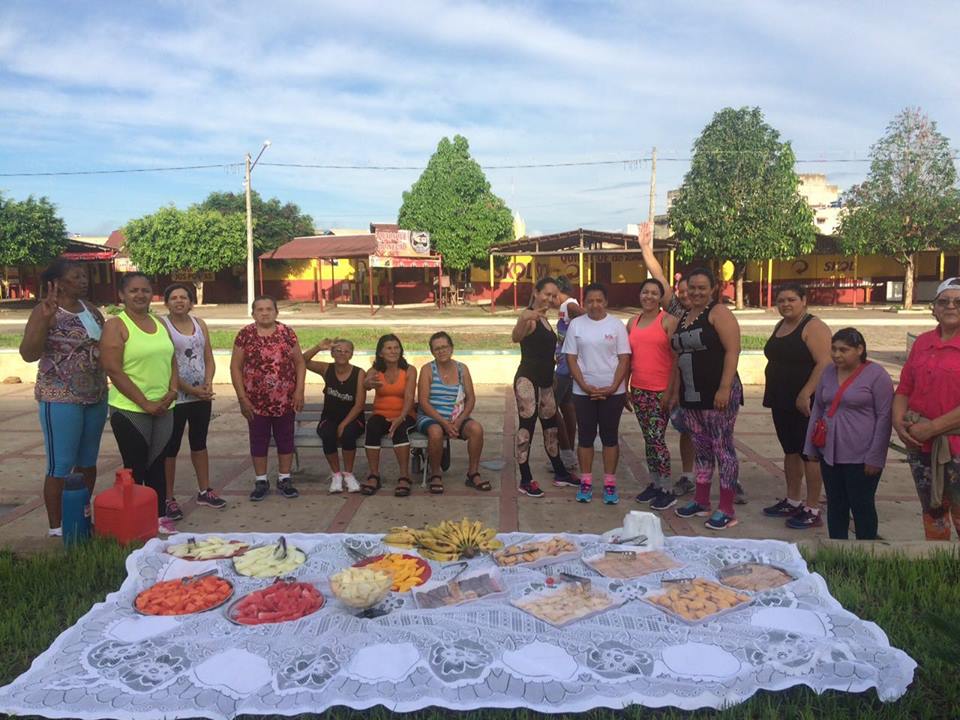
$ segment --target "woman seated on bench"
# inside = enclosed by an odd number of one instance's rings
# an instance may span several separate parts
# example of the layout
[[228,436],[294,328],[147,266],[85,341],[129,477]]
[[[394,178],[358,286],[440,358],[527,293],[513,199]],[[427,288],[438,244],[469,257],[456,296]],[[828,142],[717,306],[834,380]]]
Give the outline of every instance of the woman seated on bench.
[[388,334],[380,337],[377,344],[373,367],[366,375],[363,388],[375,390],[373,411],[367,422],[365,443],[369,474],[361,487],[363,495],[374,495],[382,486],[379,470],[380,447],[383,436],[390,436],[401,472],[394,493],[398,497],[409,496],[411,489],[411,482],[408,476],[410,449],[408,433],[414,426],[413,408],[416,385],[416,369],[410,366],[404,357],[402,344],[396,335]]
[[[334,340],[325,340],[303,353],[307,369],[321,375],[324,379],[324,401],[317,432],[322,442],[323,450],[332,472],[329,493],[341,493],[345,484],[350,493],[360,491],[360,486],[353,472],[358,439],[365,431],[364,407],[366,399],[364,384],[366,373],[360,368],[351,364],[355,346],[350,340],[339,338]],[[335,362],[314,361],[313,357],[322,350],[329,350]],[[338,445],[343,455],[342,472],[338,451]]]
[[467,440],[468,458],[467,486],[480,491],[489,491],[491,487],[489,482],[480,479],[478,469],[483,446],[483,429],[480,423],[469,416],[476,401],[471,375],[466,365],[453,360],[453,341],[446,332],[438,331],[431,336],[429,342],[431,352],[435,359],[421,368],[418,392],[419,403],[417,429],[428,436],[429,490],[431,494],[442,494],[444,489],[441,472],[441,462],[445,437]]

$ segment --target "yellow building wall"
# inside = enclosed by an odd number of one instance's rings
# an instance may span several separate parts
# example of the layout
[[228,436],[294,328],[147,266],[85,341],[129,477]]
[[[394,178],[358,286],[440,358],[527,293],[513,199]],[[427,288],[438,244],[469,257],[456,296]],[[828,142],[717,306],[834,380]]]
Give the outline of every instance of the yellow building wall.
[[[285,281],[306,280],[311,281],[315,280],[319,264],[315,258],[310,260],[288,261],[264,261],[263,266],[263,274],[264,280],[276,280]],[[333,267],[333,276],[336,281],[353,281],[356,274],[356,261],[352,259],[340,259]],[[329,282],[331,275],[331,264],[324,260],[322,270],[322,279]]]
[[[902,266],[892,258],[878,255],[859,256],[835,254],[822,254],[801,256],[791,260],[773,260],[773,282],[788,280],[803,281],[853,279],[855,275],[858,279],[878,277],[900,277],[904,273]],[[939,252],[925,252],[918,254],[916,273],[918,278],[939,276]],[[748,263],[747,280],[759,280],[761,267],[766,282],[766,263]]]
[[[559,256],[537,256],[535,273],[532,267],[534,257],[529,255],[510,256],[505,264],[495,265],[494,282],[528,284],[547,276],[566,276],[573,284],[579,284],[579,260],[576,254],[566,254]],[[641,261],[637,260],[616,260],[611,262],[611,280],[615,283],[640,283],[647,277],[646,267]],[[489,268],[472,267],[470,277],[472,283],[476,285],[489,285]],[[594,274],[589,255],[585,255],[583,261],[585,280],[584,284],[591,281]],[[609,255],[617,255],[614,251]]]

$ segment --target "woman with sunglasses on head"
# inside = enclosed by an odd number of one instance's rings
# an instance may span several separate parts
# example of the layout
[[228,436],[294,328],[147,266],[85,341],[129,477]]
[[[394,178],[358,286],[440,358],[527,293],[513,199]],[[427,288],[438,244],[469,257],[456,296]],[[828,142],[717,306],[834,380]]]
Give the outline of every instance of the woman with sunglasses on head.
[[[708,517],[705,525],[708,529],[721,531],[738,524],[733,508],[739,474],[739,465],[733,435],[739,409],[743,402],[743,390],[737,371],[738,360],[741,347],[739,324],[730,310],[714,299],[716,280],[712,272],[705,268],[695,268],[686,273],[689,305],[670,341],[677,358],[671,388],[671,406],[677,402],[682,406],[684,423],[691,433],[695,450],[696,487],[694,500],[674,511],[682,518]],[[720,485],[719,509],[711,512],[710,490],[715,465],[718,469]]]
[[468,467],[465,483],[468,488],[485,492],[491,491],[491,484],[480,476],[479,465],[484,439],[483,426],[471,416],[476,403],[476,395],[469,370],[465,364],[453,360],[454,344],[450,334],[439,330],[429,338],[428,344],[435,359],[421,368],[419,377],[417,430],[428,437],[429,490],[434,494],[440,494],[443,489],[442,464],[445,440],[460,439],[467,443],[468,455]]
[[107,414],[107,378],[100,364],[100,340],[105,320],[99,310],[84,298],[88,288],[87,272],[81,264],[58,258],[41,274],[40,281],[47,292],[30,314],[19,350],[21,357],[28,362],[39,361],[34,395],[39,405],[39,415],[47,461],[43,495],[49,521],[48,536],[62,537],[61,503],[65,477],[76,471],[82,475],[86,487],[92,495],[96,480],[98,455]]
[[[401,474],[394,492],[395,497],[405,497],[410,495],[412,485],[408,475],[410,454],[409,432],[415,425],[414,407],[417,384],[417,371],[405,359],[402,343],[395,334],[385,334],[378,339],[373,366],[366,374],[364,384],[365,390],[375,390],[372,412],[366,423],[365,448],[369,475],[361,486],[361,494],[373,496],[382,486],[380,471],[380,447],[384,436],[390,436]],[[442,483],[431,487],[431,493],[438,494],[443,492]]]
[[847,540],[850,517],[852,513],[857,539],[876,539],[878,523],[874,497],[886,459],[891,430],[891,408],[894,393],[893,384],[887,372],[880,366],[867,360],[866,343],[861,333],[853,328],[843,328],[832,336],[831,347],[832,365],[823,371],[816,392],[805,443],[805,454],[812,459],[818,457],[827,497],[827,521],[829,538]]
[[162,319],[174,345],[180,381],[177,402],[173,409],[174,425],[166,453],[165,472],[167,493],[165,517],[172,522],[183,518],[183,513],[174,495],[176,460],[180,450],[184,432],[189,425],[188,438],[191,461],[195,471],[198,487],[196,504],[223,510],[227,503],[209,488],[209,460],[207,448],[207,436],[212,415],[213,381],[215,363],[208,330],[204,321],[190,314],[196,301],[196,289],[191,285],[176,283],[165,288],[164,299],[169,314]]
[[[324,403],[317,429],[331,472],[329,493],[341,493],[345,485],[349,493],[360,492],[360,485],[353,473],[358,439],[363,435],[365,428],[364,408],[366,399],[364,384],[366,372],[351,363],[354,352],[354,345],[350,340],[339,338],[332,340],[325,340],[303,353],[306,369],[321,375],[324,379]],[[334,363],[312,360],[321,350],[330,350]],[[343,461],[341,465],[338,450],[342,453]]]
[[907,446],[910,465],[922,511],[925,536],[927,540],[951,540],[951,522],[960,538],[960,278],[948,278],[939,285],[933,307],[937,327],[918,336],[902,370],[893,405],[893,425],[901,441]]
[[[785,519],[787,527],[800,530],[823,525],[819,507],[822,484],[818,463],[807,458],[804,454],[812,398],[822,372],[831,364],[830,331],[824,322],[807,311],[806,289],[801,285],[790,282],[777,289],[776,304],[782,318],[765,344],[764,353],[767,359],[763,405],[771,410],[773,424],[784,455],[784,468],[786,479],[786,496],[770,506],[762,508],[765,516]],[[806,497],[802,495],[804,476],[806,480]]]

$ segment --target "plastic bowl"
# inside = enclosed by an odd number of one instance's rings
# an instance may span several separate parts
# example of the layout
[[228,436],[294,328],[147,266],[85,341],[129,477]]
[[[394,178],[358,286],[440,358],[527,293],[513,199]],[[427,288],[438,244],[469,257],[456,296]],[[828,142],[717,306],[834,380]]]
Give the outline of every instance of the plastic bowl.
[[[364,568],[348,568],[330,577],[330,585],[333,595],[348,607],[365,610],[373,607],[382,602],[390,592],[393,584],[393,574],[387,571]],[[344,579],[348,574],[354,579],[352,583],[343,583]]]

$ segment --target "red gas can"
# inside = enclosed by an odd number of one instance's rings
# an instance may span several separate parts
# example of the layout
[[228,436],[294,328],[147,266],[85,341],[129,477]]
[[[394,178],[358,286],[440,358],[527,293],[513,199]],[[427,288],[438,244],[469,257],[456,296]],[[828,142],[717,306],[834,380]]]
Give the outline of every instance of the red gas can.
[[94,500],[94,529],[97,536],[113,537],[123,544],[136,540],[145,541],[158,535],[158,500],[156,492],[151,488],[135,484],[130,469],[122,469],[117,472],[114,486],[98,494]]

